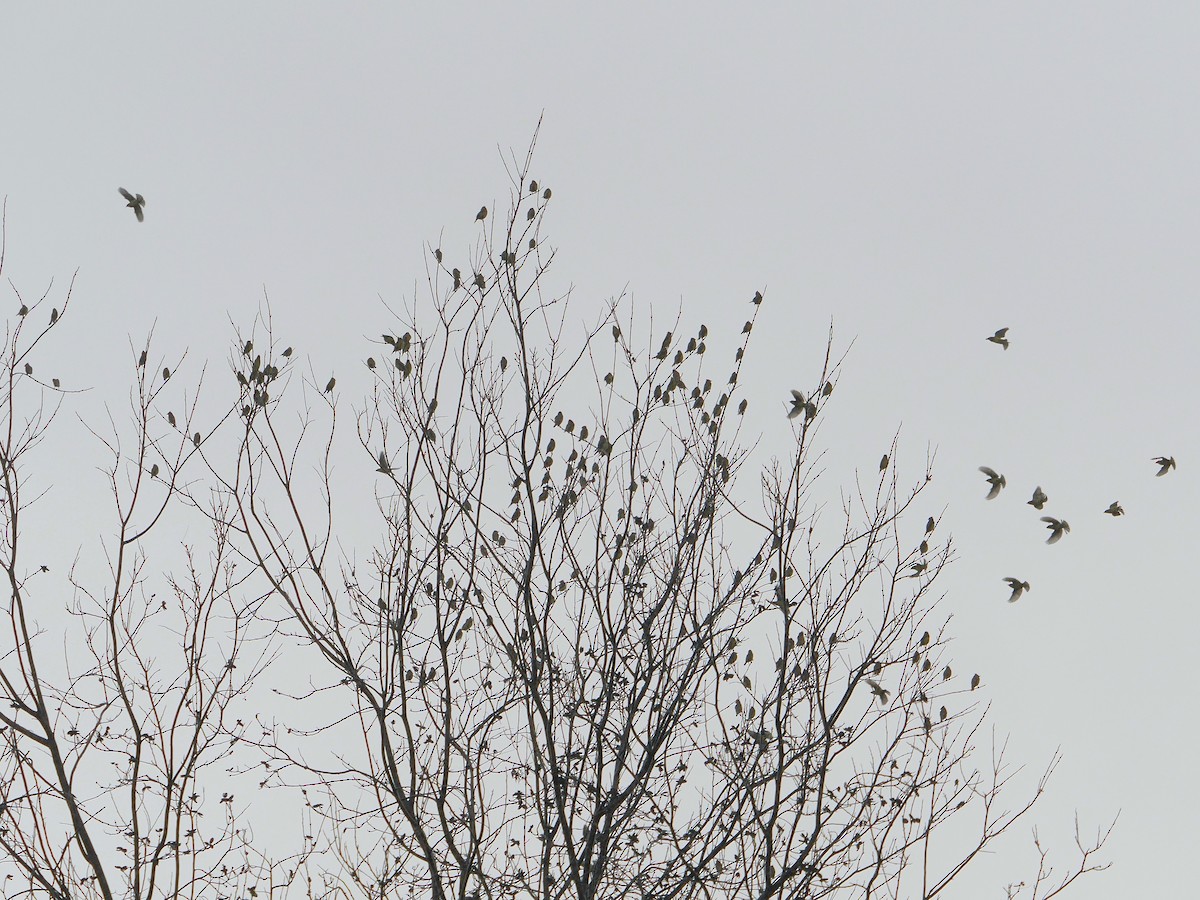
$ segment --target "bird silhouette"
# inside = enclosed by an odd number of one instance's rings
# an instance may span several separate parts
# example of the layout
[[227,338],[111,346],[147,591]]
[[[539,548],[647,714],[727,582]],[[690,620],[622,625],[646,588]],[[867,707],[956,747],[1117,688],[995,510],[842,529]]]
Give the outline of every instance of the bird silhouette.
[[326,386],[324,390],[325,393],[329,393],[332,392],[336,384],[336,377],[331,377]]
[[976,690],[980,686],[981,682],[981,676],[977,673],[972,676],[971,682],[971,690]]
[[993,335],[986,338],[987,341],[1000,345],[1006,350],[1009,348],[1009,340],[1005,337],[1009,327],[1005,327],[996,331]]
[[1008,600],[1009,604],[1017,601],[1025,591],[1029,591],[1031,589],[1028,581],[1023,581],[1014,577],[1007,577],[1002,580],[1008,585],[1012,592]]
[[910,569],[912,570],[912,575],[909,577],[918,577],[923,574],[924,574],[928,567],[928,562],[918,562],[910,565]]
[[791,390],[792,398],[791,402],[792,406],[788,413],[788,418],[792,420],[804,412],[807,420],[815,417],[817,409],[815,404],[810,400],[806,400],[805,396],[802,392],[795,390]]
[[930,516],[927,520],[925,528],[925,534],[928,535],[934,531],[936,527],[936,521],[934,517]]
[[873,695],[879,698],[881,704],[885,704],[889,701],[890,692],[873,679],[869,678],[864,678],[871,690]]
[[1103,512],[1114,517],[1124,515],[1124,511],[1118,501],[1113,501],[1105,511]]
[[385,451],[381,450],[378,456],[378,461],[379,465],[376,471],[383,474],[388,475],[392,474],[392,469],[387,459]]
[[134,209],[137,220],[140,222],[144,222],[144,212],[145,200],[141,194],[134,195],[122,187],[118,190],[123,198],[127,200],[127,207]]
[[475,217],[477,221],[481,221],[486,219],[488,212],[487,207],[483,205]]
[[1160,477],[1166,474],[1170,470],[1176,468],[1176,463],[1174,457],[1159,456],[1153,460],[1156,464],[1160,466],[1160,470],[1156,473],[1156,477]]
[[1028,505],[1032,506],[1039,511],[1043,509],[1048,497],[1039,485],[1034,490],[1031,500],[1027,501]]
[[879,466],[879,471],[881,472],[885,471],[888,467],[889,463],[889,456],[886,454],[884,454],[881,459]]
[[980,466],[979,471],[985,474],[991,487],[990,491],[985,497],[989,500],[994,499],[1006,485],[1006,478],[988,466]]
[[1047,524],[1046,528],[1052,532],[1046,543],[1053,544],[1059,541],[1062,537],[1064,533],[1070,533],[1070,527],[1066,520],[1062,520],[1047,516],[1040,519]]

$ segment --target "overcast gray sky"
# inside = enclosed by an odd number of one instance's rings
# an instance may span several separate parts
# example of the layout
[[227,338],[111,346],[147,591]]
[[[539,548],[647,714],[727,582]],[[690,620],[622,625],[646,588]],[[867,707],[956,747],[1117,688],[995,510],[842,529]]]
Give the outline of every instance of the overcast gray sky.
[[[310,356],[315,371],[368,382],[360,361],[390,320],[384,307],[414,298],[426,242],[465,249],[474,241],[474,211],[508,197],[500,150],[522,153],[544,112],[534,171],[555,193],[546,224],[559,250],[556,277],[573,284],[580,314],[592,319],[622,291],[660,316],[736,329],[756,288],[767,292],[750,371],[766,449],[787,453],[786,390],[815,378],[830,319],[842,348],[854,341],[823,435],[831,484],[848,483],[856,467],[870,474],[899,427],[901,475],[919,478],[928,447],[938,452],[929,505],[959,547],[942,610],[953,615],[954,655],[983,674],[997,729],[1035,772],[1060,745],[1066,759],[1038,816],[1045,836],[1066,851],[1075,809],[1091,829],[1121,810],[1110,872],[1083,885],[1079,897],[1186,896],[1191,890],[1200,787],[1190,771],[1197,745],[1195,666],[1198,421],[1196,413],[1200,123],[1200,7],[1190,4],[790,4],[732,12],[732,4],[607,3],[588,10],[574,4],[6,4],[0,14],[0,192],[8,197],[8,278],[30,295],[80,269],[63,377],[119,404],[129,385],[129,347],[154,326],[162,348],[223,364],[234,323],[248,327],[267,291],[277,327]],[[1039,483],[1073,531],[1053,548],[1025,499]],[[1016,876],[1029,859],[1027,828],[1005,839],[997,871]],[[1010,489],[988,504],[980,464],[1005,472]],[[146,196],[146,222],[140,226],[116,194],[119,184]],[[1002,577],[1029,579],[1032,593],[1010,607]],[[1152,456],[1176,455],[1179,470],[1156,480]],[[1010,328],[1007,353],[983,339],[1002,325]],[[1101,515],[1113,499],[1128,511],[1122,520]]]

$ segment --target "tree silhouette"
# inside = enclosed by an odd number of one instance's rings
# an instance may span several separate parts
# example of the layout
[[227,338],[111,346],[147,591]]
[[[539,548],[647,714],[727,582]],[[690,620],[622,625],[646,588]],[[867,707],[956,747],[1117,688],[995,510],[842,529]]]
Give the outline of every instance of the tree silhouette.
[[[22,879],[8,894],[105,897],[260,896],[499,898],[936,897],[1036,804],[1057,757],[1030,794],[1013,799],[1002,748],[980,761],[981,677],[951,659],[933,588],[953,552],[920,502],[931,471],[903,487],[895,442],[876,472],[873,448],[863,448],[867,468],[832,529],[818,499],[821,424],[834,406],[840,365],[833,338],[805,384],[783,385],[775,398],[782,454],[761,463],[741,381],[765,297],[747,291],[745,320],[719,330],[675,320],[665,330],[630,304],[611,303],[583,325],[570,291],[555,292],[544,229],[552,192],[531,179],[532,151],[511,163],[511,202],[475,216],[478,239],[467,259],[430,247],[425,297],[394,319],[362,368],[373,388],[354,415],[352,454],[344,453],[341,396],[277,338],[268,309],[233,350],[236,396],[210,410],[184,392],[185,359],[147,365],[148,346],[133,355],[132,441],[102,431],[114,505],[107,583],[75,578],[74,620],[87,650],[59,683],[40,664],[52,649],[29,626],[30,573],[17,554],[25,455],[41,441],[63,396],[23,373],[32,348],[69,316],[27,338],[39,317],[19,317],[5,350],[4,569],[11,583],[11,645],[0,664],[0,684],[9,702],[0,771],[0,866]],[[190,547],[158,602],[147,563],[160,533],[180,522],[207,522],[205,545]],[[1050,898],[1097,865],[1103,831],[1056,877],[1041,846],[1031,896]],[[280,820],[305,826],[302,848],[278,855],[246,825]],[[220,780],[253,772],[261,790],[251,807]],[[16,398],[35,389],[31,418]],[[288,686],[267,696],[271,672]]]

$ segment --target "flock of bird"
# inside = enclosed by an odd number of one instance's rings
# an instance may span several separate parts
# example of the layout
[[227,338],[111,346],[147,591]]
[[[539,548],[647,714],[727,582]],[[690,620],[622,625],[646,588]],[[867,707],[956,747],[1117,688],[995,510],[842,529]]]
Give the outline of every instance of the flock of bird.
[[[794,419],[802,414],[809,418],[816,416],[816,405],[800,391],[792,390],[791,406],[787,414],[789,419]],[[989,488],[986,499],[994,500],[1007,485],[1006,477],[989,466],[980,466],[979,471],[985,475]],[[1046,515],[1041,518],[1050,534],[1045,543],[1053,545],[1071,530],[1067,520]],[[1029,581],[1010,576],[1003,579],[1011,591],[1008,601],[1012,604],[1031,589]],[[1152,461],[1160,467],[1155,477],[1161,477],[1177,467],[1174,456],[1158,456]],[[1042,487],[1038,484],[1027,504],[1041,512],[1049,498]],[[1007,350],[1010,344],[1007,334],[1009,327],[1003,327],[985,339]],[[1124,510],[1119,501],[1113,501],[1102,513],[1115,517],[1124,515]],[[929,565],[923,561],[910,565],[914,577],[921,575]],[[879,469],[882,473],[888,468],[889,458],[886,453],[880,461]],[[926,527],[927,536],[933,529],[936,521],[931,517]],[[822,392],[828,394],[832,388],[827,384]],[[922,542],[922,553],[928,545]]]
[[[1070,533],[1068,520],[1042,515],[1041,520],[1050,532],[1046,544],[1054,544],[1061,540],[1064,535]],[[1007,484],[1005,476],[986,466],[980,466],[979,471],[984,474],[990,487],[986,496],[987,500],[995,499]],[[1028,581],[1013,577],[1007,577],[1003,579],[1012,592],[1008,599],[1010,603],[1016,602],[1023,594],[1031,589]],[[1031,499],[1026,503],[1041,512],[1049,498],[1040,485],[1035,487]],[[1160,467],[1155,477],[1161,477],[1176,467],[1176,462],[1173,456],[1160,456],[1152,460]],[[1010,330],[1006,327],[998,330],[985,340],[996,344],[1007,350],[1010,343],[1006,333]],[[1102,513],[1115,517],[1124,515],[1124,510],[1119,501],[1113,501]]]

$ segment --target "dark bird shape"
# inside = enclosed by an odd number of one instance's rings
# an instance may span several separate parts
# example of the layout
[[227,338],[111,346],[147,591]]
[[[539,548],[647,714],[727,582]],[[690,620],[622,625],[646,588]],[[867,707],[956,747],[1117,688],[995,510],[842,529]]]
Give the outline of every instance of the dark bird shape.
[[1039,511],[1043,509],[1045,504],[1048,500],[1048,496],[1044,492],[1040,486],[1037,486],[1034,491],[1031,500],[1026,502]]
[[1006,485],[1006,478],[988,466],[980,466],[979,471],[986,475],[991,488],[985,498],[989,500],[994,499]]
[[981,676],[977,673],[972,676],[971,683],[971,690],[976,690],[980,686],[981,682]]
[[944,669],[942,673],[942,680],[949,680],[952,676],[952,669],[948,664]]
[[927,520],[925,528],[925,534],[928,535],[934,531],[936,527],[936,521],[934,517],[930,516]]
[[885,471],[888,467],[889,463],[889,456],[886,454],[884,454],[881,459],[879,465],[879,471],[881,472]]
[[870,688],[873,695],[879,698],[881,704],[886,704],[890,696],[890,692],[884,688],[875,680],[870,678],[864,679]]
[[1156,477],[1160,477],[1166,474],[1172,469],[1176,468],[1176,463],[1174,457],[1159,456],[1153,460],[1156,464],[1160,466],[1160,470],[1156,473]]
[[1070,527],[1066,520],[1062,520],[1047,516],[1040,519],[1047,524],[1046,528],[1052,532],[1046,543],[1053,544],[1059,541],[1062,537],[1064,533],[1070,533]]
[[912,570],[912,575],[909,577],[918,577],[925,573],[928,567],[928,562],[918,562],[910,565],[910,569]]
[[1013,577],[1007,577],[1002,580],[1008,585],[1012,592],[1008,600],[1009,603],[1017,602],[1024,592],[1031,590],[1029,582]]
[[18,312],[18,315],[22,317],[26,316],[28,314],[29,310],[28,306],[23,303]]
[[146,365],[148,356],[147,351],[143,350],[140,354],[137,365],[140,368]]
[[144,212],[145,200],[141,194],[134,195],[122,187],[119,192],[123,198],[127,200],[127,207],[134,209],[137,220],[140,222],[144,222]]
[[488,214],[487,206],[483,206],[479,211],[476,216],[476,221],[480,221],[485,220]]
[[1118,501],[1113,501],[1103,513],[1116,517],[1124,514],[1123,508]]
[[1009,327],[1005,327],[996,331],[993,335],[986,338],[987,341],[1000,345],[1006,350],[1009,348],[1009,340],[1005,337]]
[[324,390],[325,393],[330,393],[334,388],[336,384],[336,378],[331,377],[326,386]]
[[816,406],[811,400],[806,400],[805,396],[802,392],[795,390],[791,390],[792,398],[791,402],[792,406],[788,414],[788,419],[794,419],[803,412],[808,420],[812,418],[816,415]]
[[392,475],[392,469],[387,459],[385,451],[380,450],[378,457],[379,468],[377,468],[377,472],[387,475]]

